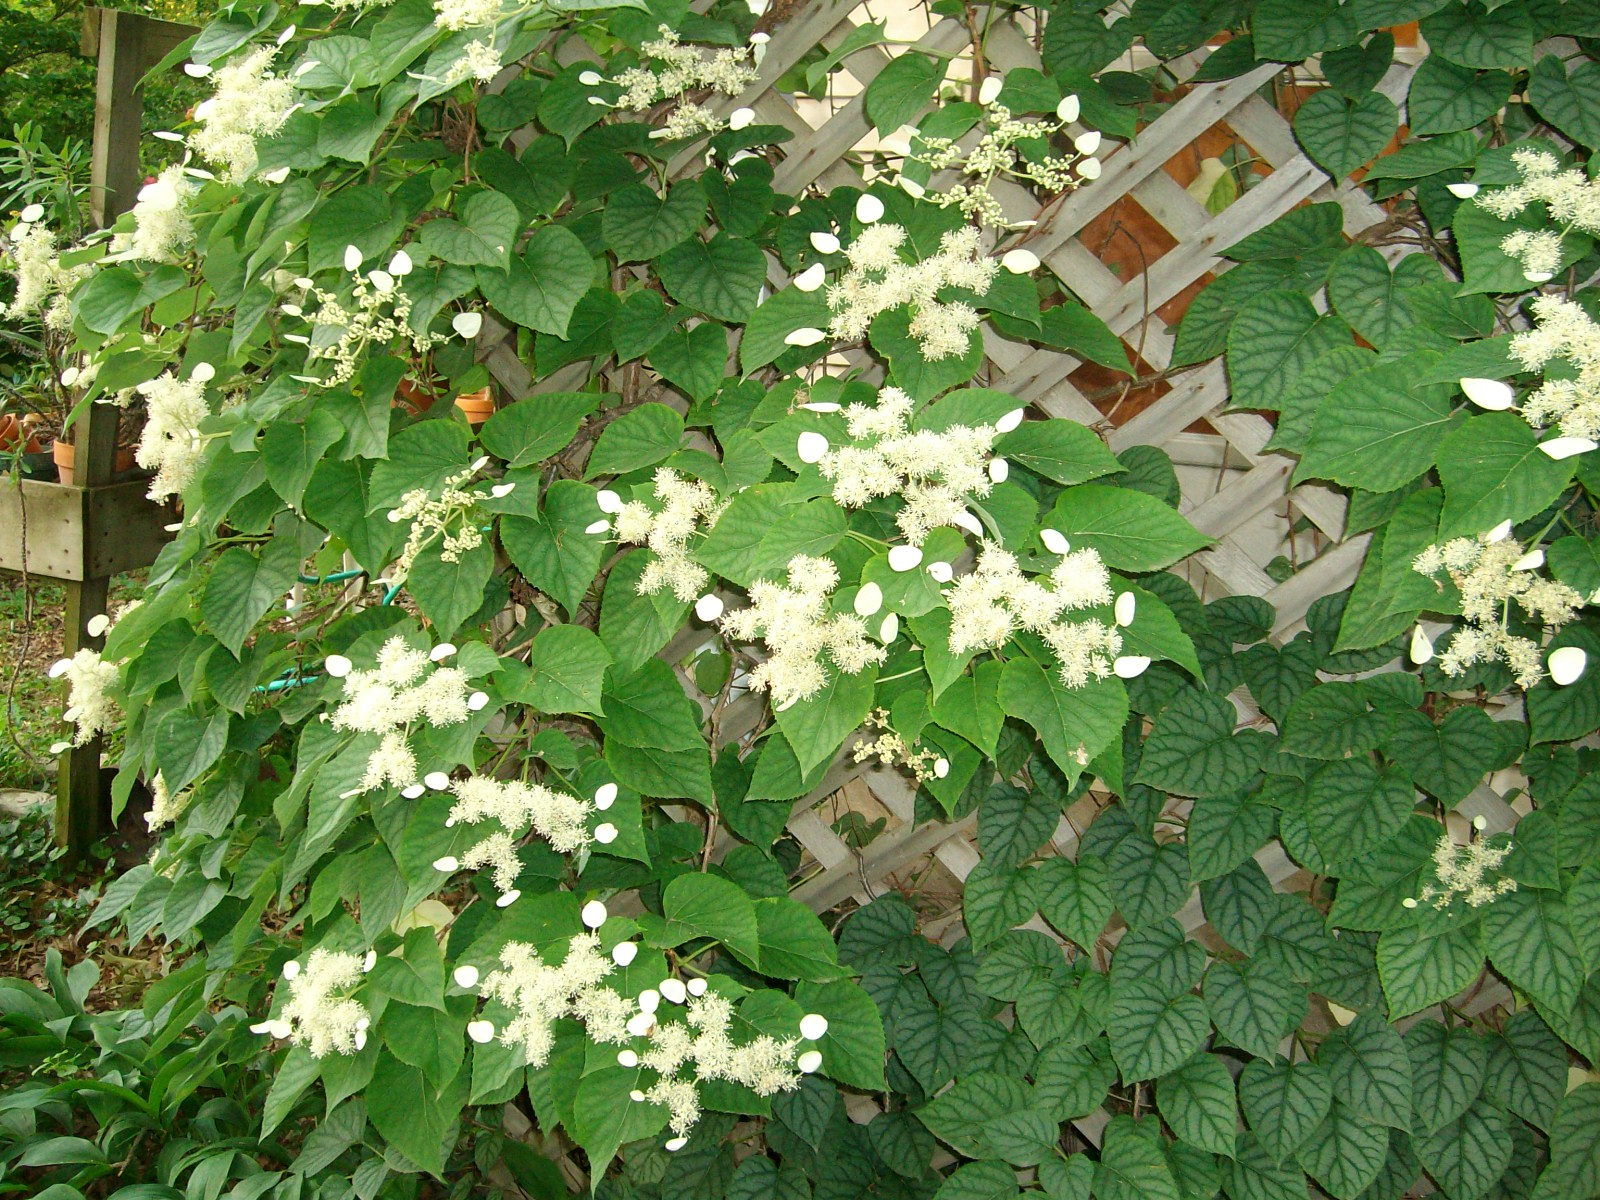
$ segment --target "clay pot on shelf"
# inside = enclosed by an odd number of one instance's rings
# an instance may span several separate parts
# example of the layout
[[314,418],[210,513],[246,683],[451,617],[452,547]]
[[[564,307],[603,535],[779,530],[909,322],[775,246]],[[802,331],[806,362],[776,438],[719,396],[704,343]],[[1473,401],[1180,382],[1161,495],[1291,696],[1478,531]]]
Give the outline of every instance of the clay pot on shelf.
[[20,418],[14,414],[6,414],[0,417],[0,453],[23,454],[36,454],[42,452],[43,444],[35,431],[36,417]]
[[[495,402],[492,388],[485,387],[457,396],[454,402],[457,408],[461,409],[470,425],[477,426],[485,422],[495,412]],[[418,414],[428,411],[438,397],[421,384],[409,379],[401,381],[396,390],[395,407],[405,407]]]
[[487,421],[495,412],[495,403],[492,390],[486,386],[478,390],[460,395],[455,400],[456,407],[462,410],[470,425],[477,426]]
[[[50,450],[57,469],[57,481],[64,486],[73,486],[75,482],[75,447],[73,443],[57,440]],[[118,447],[113,467],[117,474],[132,470],[136,464],[134,449]]]

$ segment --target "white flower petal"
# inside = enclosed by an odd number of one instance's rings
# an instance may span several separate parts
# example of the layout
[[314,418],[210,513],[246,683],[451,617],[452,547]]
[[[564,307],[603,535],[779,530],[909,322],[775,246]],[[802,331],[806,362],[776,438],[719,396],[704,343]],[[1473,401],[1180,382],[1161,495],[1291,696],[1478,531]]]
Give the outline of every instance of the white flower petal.
[[388,266],[388,273],[394,277],[403,277],[412,272],[415,263],[405,249],[395,251]]
[[580,73],[579,82],[585,86],[594,86],[603,83],[603,76],[597,72],[590,70]]
[[951,767],[948,759],[941,757],[934,762],[933,772],[936,778],[942,779],[948,777]]
[[810,242],[814,249],[823,254],[833,254],[838,252],[840,248],[840,241],[833,233],[817,231],[810,234]]
[[829,1022],[825,1016],[815,1013],[808,1013],[802,1017],[799,1027],[801,1036],[804,1040],[811,1041],[819,1040],[827,1034],[829,1027]]
[[954,517],[954,524],[980,538],[984,536],[985,531],[980,521],[969,511],[963,510]]
[[71,665],[71,660],[67,659],[61,659],[53,663],[47,673],[50,678],[58,678],[66,672]]
[[45,207],[39,203],[31,203],[23,208],[19,215],[20,223],[29,224],[39,221],[45,214]]
[[85,626],[86,633],[91,637],[100,637],[110,628],[111,622],[109,616],[105,614],[97,614],[89,619]]
[[949,562],[936,561],[929,564],[927,568],[928,574],[939,584],[949,583],[953,578],[953,568]]
[[369,950],[363,960],[363,964],[362,969],[364,973],[369,972],[374,968],[377,962],[377,956],[375,951]]
[[784,340],[788,346],[807,347],[815,345],[825,340],[828,336],[823,330],[813,327],[802,327],[787,334]]
[[1581,437],[1561,436],[1539,444],[1539,449],[1554,460],[1561,460],[1597,449],[1597,442]]
[[1130,591],[1124,591],[1116,597],[1114,608],[1114,619],[1117,626],[1127,627],[1133,622],[1136,610],[1136,595]]
[[997,457],[992,459],[988,465],[988,474],[991,481],[995,483],[1001,483],[1006,481],[1009,475],[1009,463],[1005,458]]
[[333,654],[326,657],[324,661],[324,669],[327,674],[335,678],[342,678],[348,675],[354,667],[350,659],[342,655]]
[[658,987],[661,996],[672,1004],[684,1004],[687,998],[687,989],[684,982],[675,978],[662,979]]
[[456,654],[459,650],[453,643],[445,642],[436,645],[430,650],[429,657],[431,661],[437,663]]
[[602,534],[608,532],[610,528],[610,524],[606,519],[601,519],[585,527],[585,533],[592,535]]
[[444,771],[434,771],[425,775],[424,782],[429,789],[437,791],[447,790],[450,786],[450,778]]
[[696,977],[689,980],[687,984],[687,989],[690,994],[697,997],[703,995],[707,992],[709,985],[706,979],[700,977]]
[[1090,130],[1076,137],[1073,142],[1074,148],[1079,154],[1092,155],[1099,149],[1102,139],[1100,132],[1095,130]]
[[605,822],[597,826],[594,833],[595,840],[602,845],[608,845],[615,841],[620,834],[617,828],[613,823]]
[[516,482],[505,482],[491,486],[491,495],[495,498],[503,498],[512,493],[516,487]]
[[1587,656],[1582,648],[1575,646],[1567,646],[1556,649],[1549,655],[1548,663],[1552,680],[1558,685],[1565,686],[1572,684],[1583,674],[1586,666]]
[[466,989],[475,988],[480,978],[480,971],[473,965],[463,965],[456,968],[453,973],[454,982],[460,987]]
[[1008,271],[1015,274],[1027,274],[1038,268],[1041,264],[1041,260],[1032,251],[1025,248],[1016,248],[1005,253],[1001,259],[1001,265]]
[[710,623],[719,619],[724,611],[724,602],[714,594],[706,594],[697,599],[694,606],[694,611],[697,618],[703,622]]
[[899,187],[914,199],[919,199],[927,195],[925,186],[902,174],[897,181]]
[[602,489],[596,493],[596,504],[603,513],[614,514],[621,512],[625,505],[619,494],[611,489]]
[[343,257],[343,267],[348,272],[354,272],[359,268],[363,260],[362,254],[358,247],[352,244],[346,247]]
[[884,619],[880,627],[879,638],[885,644],[891,643],[897,639],[899,627],[899,616],[891,611]]
[[1119,656],[1113,663],[1113,671],[1118,678],[1125,679],[1134,678],[1144,673],[1151,663],[1151,659],[1147,656],[1135,655]]
[[484,318],[480,312],[459,312],[452,319],[452,329],[461,337],[469,340],[476,337],[481,330]]
[[1468,182],[1459,182],[1446,185],[1448,190],[1456,198],[1464,200],[1473,198],[1479,192],[1479,185]]
[[595,808],[601,811],[608,810],[616,801],[618,794],[618,786],[614,783],[607,783],[602,785],[596,790],[593,801]]
[[620,1066],[631,1069],[638,1066],[639,1060],[637,1053],[630,1049],[624,1049],[617,1054],[617,1061]]
[[212,68],[209,66],[190,62],[184,64],[183,69],[185,74],[193,78],[206,78],[212,74]]
[[520,889],[513,889],[499,896],[496,901],[496,907],[503,908],[508,907],[520,898]]
[[881,587],[873,582],[868,582],[860,587],[853,600],[853,608],[856,614],[863,617],[868,617],[876,614],[882,608],[884,599]]
[[419,783],[406,786],[401,792],[402,797],[406,799],[416,799],[421,797],[427,790],[424,785]]
[[819,262],[813,264],[794,277],[793,284],[797,290],[807,293],[817,290],[824,283],[826,275],[825,265]]
[[1103,165],[1099,159],[1091,157],[1086,158],[1076,165],[1074,169],[1081,178],[1092,181],[1101,177],[1103,170]]
[[282,965],[281,974],[284,979],[292,981],[300,974],[300,964],[294,960],[289,960]]
[[612,950],[611,955],[613,962],[622,967],[626,967],[632,963],[637,956],[639,948],[635,942],[626,941],[617,944]]
[[654,989],[645,989],[638,997],[639,1012],[646,1014],[653,1014],[657,1011],[661,998],[660,993]]
[[605,923],[608,913],[605,904],[598,900],[592,900],[584,905],[580,914],[581,919],[585,926],[591,929],[597,929]]
[[885,207],[881,199],[869,193],[860,196],[855,206],[855,214],[857,219],[865,224],[872,224],[881,219],[885,213]]
[[796,1067],[803,1074],[813,1073],[820,1069],[822,1062],[822,1055],[820,1051],[808,1050],[799,1055],[796,1061]]
[[828,452],[830,446],[826,437],[814,431],[804,431],[797,437],[797,454],[801,461],[808,464],[814,464],[820,461]]
[[995,423],[996,430],[1000,433],[1008,433],[1016,429],[1022,424],[1025,414],[1025,408],[1017,408],[1008,412],[1000,417]]
[[1070,550],[1070,544],[1067,538],[1058,531],[1052,528],[1045,528],[1040,530],[1039,536],[1041,542],[1048,552],[1059,555],[1066,555]]
[[1409,649],[1409,656],[1412,662],[1419,665],[1427,663],[1433,659],[1435,652],[1434,644],[1420,624],[1413,628]]
[[729,128],[736,131],[746,128],[755,122],[757,113],[750,107],[741,107],[733,111],[729,116],[728,120]]
[[453,856],[444,856],[434,860],[433,865],[435,870],[445,873],[453,873],[460,869],[460,860]]
[[1059,120],[1070,123],[1076,121],[1080,113],[1081,104],[1077,95],[1067,95],[1057,106],[1056,115]]
[[467,1025],[467,1033],[474,1042],[480,1044],[486,1044],[492,1041],[495,1035],[495,1028],[489,1020],[474,1020]]
[[[664,1144],[664,1149],[668,1152],[676,1152],[686,1146],[688,1141],[688,1136],[677,1136],[667,1140]],[[759,3],[764,10],[765,7],[763,0],[746,0],[752,7]]]
[[1535,570],[1545,564],[1546,555],[1542,547],[1537,547],[1524,555],[1511,565],[1511,571],[1528,571]]
[[480,711],[489,704],[489,697],[484,691],[475,691],[468,697],[467,706],[469,710],[475,712]]
[[1511,408],[1515,402],[1515,393],[1513,388],[1502,380],[1472,377],[1464,377],[1459,380],[1459,385],[1462,391],[1470,401],[1479,407],[1487,410],[1498,411]]
[[920,547],[908,545],[897,545],[890,548],[888,552],[888,562],[892,570],[901,573],[915,569],[922,561],[923,553]]
[[1486,543],[1498,542],[1508,536],[1512,529],[1512,522],[1508,519],[1496,525],[1483,536]]

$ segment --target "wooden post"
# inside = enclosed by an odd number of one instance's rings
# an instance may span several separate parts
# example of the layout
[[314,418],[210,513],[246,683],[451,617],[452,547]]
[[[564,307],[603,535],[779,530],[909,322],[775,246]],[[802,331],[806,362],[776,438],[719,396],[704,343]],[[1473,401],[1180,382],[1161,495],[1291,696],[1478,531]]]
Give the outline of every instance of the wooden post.
[[91,214],[96,225],[105,226],[133,206],[143,178],[140,157],[143,92],[140,83],[143,76],[195,30],[188,26],[104,8],[85,9],[82,51],[98,60],[91,172]]
[[[141,78],[194,29],[112,9],[85,10],[83,50],[98,59],[91,173],[91,214],[96,225],[108,225],[134,204],[143,179],[140,162],[143,104]],[[97,839],[109,817],[109,795],[101,780],[102,741],[98,739],[62,754],[58,764],[55,841],[77,856]],[[106,611],[111,577],[86,568],[97,559],[90,542],[92,526],[86,513],[77,530],[84,541],[82,560],[86,567],[83,579],[65,581],[64,654],[69,658],[81,649],[101,649],[104,638],[89,634],[88,621]],[[118,412],[113,408],[90,404],[73,425],[76,489],[101,488],[111,483],[115,470]]]

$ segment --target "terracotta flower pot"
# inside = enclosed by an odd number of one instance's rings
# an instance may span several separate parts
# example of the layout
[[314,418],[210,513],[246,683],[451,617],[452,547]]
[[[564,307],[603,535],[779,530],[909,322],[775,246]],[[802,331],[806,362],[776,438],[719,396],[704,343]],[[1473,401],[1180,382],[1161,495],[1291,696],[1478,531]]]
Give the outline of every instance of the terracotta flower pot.
[[58,482],[66,486],[73,486],[75,478],[75,447],[72,443],[58,440],[52,445],[52,455],[57,467]]
[[43,451],[43,444],[35,432],[13,413],[0,416],[0,452],[19,452],[25,454],[35,454]]
[[[74,443],[57,440],[53,445],[51,451],[57,470],[58,482],[65,486],[73,486],[75,482],[75,447]],[[115,455],[114,471],[119,474],[133,469],[136,465],[135,452],[130,448],[118,448]]]
[[480,425],[489,419],[495,411],[495,400],[491,389],[487,386],[478,390],[460,395],[455,400],[456,407],[462,410],[470,425]]

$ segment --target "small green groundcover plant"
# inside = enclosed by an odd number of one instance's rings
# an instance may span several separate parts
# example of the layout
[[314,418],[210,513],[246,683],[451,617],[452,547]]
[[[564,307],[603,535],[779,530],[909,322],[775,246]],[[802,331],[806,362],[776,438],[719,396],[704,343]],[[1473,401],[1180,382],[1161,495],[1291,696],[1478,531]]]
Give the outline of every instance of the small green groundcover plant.
[[[69,1200],[148,1170],[127,1197],[398,1196],[584,1190],[606,1197],[847,1197],[1395,1200],[1421,1187],[1461,1200],[1600,1196],[1600,955],[1600,789],[1586,742],[1600,725],[1592,475],[1600,426],[1600,334],[1592,318],[1600,189],[1590,181],[1600,15],[1591,4],[1296,0],[1055,6],[1042,16],[1043,65],[947,86],[944,59],[910,48],[874,75],[859,105],[883,136],[857,184],[776,191],[789,129],[735,104],[769,85],[821,94],[852,54],[887,42],[882,25],[777,65],[748,5],[338,1],[327,6],[232,3],[176,56],[215,90],[172,134],[174,159],[110,232],[67,246],[33,206],[8,229],[17,318],[39,315],[75,400],[143,409],[139,461],[181,513],[142,600],[98,621],[106,647],[63,662],[72,744],[123,728],[116,801],[148,788],[154,855],[107,886],[94,922],[166,940],[175,962],[135,1014],[84,1015],[88,974],[0,991],[10,1055],[35,1081],[3,1098],[4,1180]],[[1336,184],[1355,168],[1395,218],[1371,244],[1348,244],[1338,203],[1309,204],[1241,240],[1175,332],[1177,364],[1225,358],[1234,407],[1276,412],[1273,447],[1349,495],[1351,533],[1371,532],[1355,588],[1316,599],[1290,640],[1265,600],[1203,600],[1169,567],[1208,544],[1179,513],[1172,464],[1150,447],[1113,455],[1095,433],[985,386],[984,337],[1133,369],[1117,338],[1045,273],[1030,245],[1037,209],[1099,177],[1101,134],[1126,141],[1195,70],[1190,51],[1231,30],[1197,81],[1318,57],[1327,84],[1297,110],[1295,135]],[[965,881],[960,941],[921,937],[915,900],[892,894],[829,924],[789,895],[811,869],[784,826],[841,755],[901,774],[923,820],[974,820],[982,859]],[[1420,17],[1429,53],[1398,90],[1388,25]],[[516,398],[475,428],[451,400],[491,383],[486,363]],[[1094,781],[1102,801],[1065,856],[1051,839]],[[1136,40],[1169,67],[1109,71]],[[1022,18],[1002,7],[968,23],[986,38]]]

